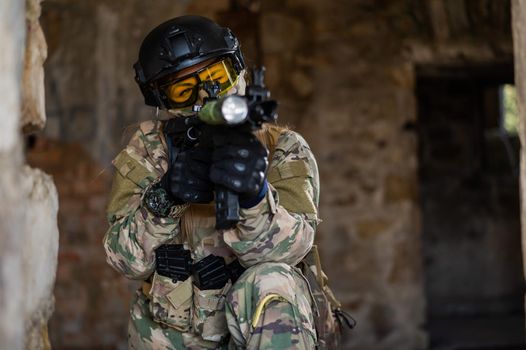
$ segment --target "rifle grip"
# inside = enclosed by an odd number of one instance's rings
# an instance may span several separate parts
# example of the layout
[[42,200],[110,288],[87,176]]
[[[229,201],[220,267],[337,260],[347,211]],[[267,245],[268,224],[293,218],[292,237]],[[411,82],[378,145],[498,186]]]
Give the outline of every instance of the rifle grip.
[[239,214],[239,199],[238,194],[230,190],[223,186],[216,186],[216,199],[215,197],[216,205],[216,229],[229,229],[233,227],[238,223],[240,219]]

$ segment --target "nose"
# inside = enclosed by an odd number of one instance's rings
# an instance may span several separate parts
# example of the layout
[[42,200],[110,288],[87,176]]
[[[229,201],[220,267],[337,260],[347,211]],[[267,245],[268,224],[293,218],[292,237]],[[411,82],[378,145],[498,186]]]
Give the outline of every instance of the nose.
[[201,88],[206,91],[206,92],[210,98],[217,98],[221,90],[221,86],[219,82],[217,81],[207,80],[203,82],[202,83]]
[[213,99],[217,98],[219,93],[221,90],[219,82],[215,81],[208,80],[203,82],[199,85],[198,95],[198,99],[197,104],[202,105],[203,105],[207,98],[209,98]]

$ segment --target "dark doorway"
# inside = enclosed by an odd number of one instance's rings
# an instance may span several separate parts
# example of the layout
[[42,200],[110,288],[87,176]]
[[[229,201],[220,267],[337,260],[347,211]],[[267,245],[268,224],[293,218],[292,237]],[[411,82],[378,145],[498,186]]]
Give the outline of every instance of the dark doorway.
[[419,175],[423,224],[423,244],[427,309],[427,327],[429,332],[431,349],[505,349],[524,348],[524,312],[523,308],[524,282],[522,268],[518,170],[519,148],[518,137],[504,127],[503,85],[513,83],[513,64],[491,66],[447,67],[433,66],[419,67],[417,85],[419,149]]

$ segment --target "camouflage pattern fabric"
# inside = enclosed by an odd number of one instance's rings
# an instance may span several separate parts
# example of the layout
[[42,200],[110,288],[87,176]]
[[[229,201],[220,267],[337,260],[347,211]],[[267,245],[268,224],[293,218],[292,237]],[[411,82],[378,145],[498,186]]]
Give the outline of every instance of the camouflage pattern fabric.
[[298,350],[307,349],[314,349],[316,336],[311,308],[311,302],[308,287],[299,270],[286,264],[280,263],[264,263],[255,265],[248,269],[234,285],[228,296],[227,313],[228,326],[232,336],[231,342],[239,349],[294,349]]
[[156,217],[142,206],[142,197],[148,187],[154,184],[167,170],[168,165],[166,151],[159,135],[160,122],[145,122],[140,125],[140,130],[133,136],[128,145],[114,160],[116,170],[108,210],[108,218],[110,227],[104,238],[104,244],[106,251],[108,263],[129,278],[134,279],[144,280],[153,274],[155,267],[155,259],[154,252],[157,247],[171,240],[179,234],[179,219]]
[[[270,126],[256,134],[267,145],[270,134],[277,135],[268,172],[269,190],[265,198],[253,208],[241,210],[241,221],[234,229],[219,231],[214,229],[215,217],[213,205],[191,205],[181,218],[158,218],[141,205],[144,194],[167,170],[167,154],[160,121],[143,122],[128,145],[114,160],[116,172],[108,209],[109,228],[103,240],[108,263],[129,278],[152,282],[149,290],[138,289],[132,303],[129,330],[129,348],[137,349],[313,349],[316,338],[311,312],[312,300],[302,272],[295,267],[309,251],[312,246],[316,227],[319,190],[316,162],[305,140],[295,132]],[[210,254],[223,256],[228,263],[237,258],[248,269],[234,285],[228,284],[220,290],[200,291],[192,285],[192,277],[185,281],[176,283],[155,273],[155,249],[165,243],[180,243],[192,252],[192,258],[197,261]]]

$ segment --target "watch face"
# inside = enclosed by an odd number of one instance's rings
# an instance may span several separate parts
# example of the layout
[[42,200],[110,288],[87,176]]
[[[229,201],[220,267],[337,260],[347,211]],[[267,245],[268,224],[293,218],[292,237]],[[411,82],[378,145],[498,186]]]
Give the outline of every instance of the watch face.
[[152,187],[149,191],[145,199],[145,202],[148,207],[155,215],[164,217],[168,215],[172,203],[168,196],[167,192],[163,188],[159,187]]

